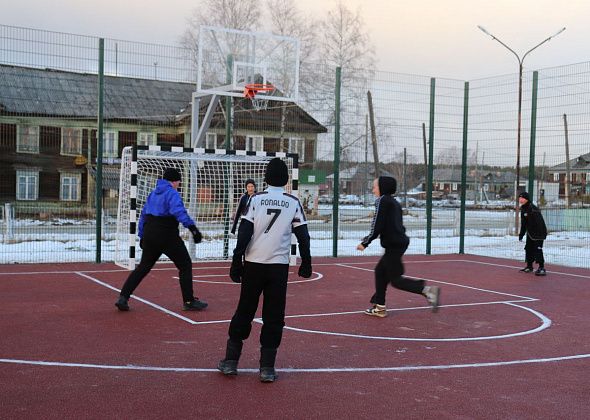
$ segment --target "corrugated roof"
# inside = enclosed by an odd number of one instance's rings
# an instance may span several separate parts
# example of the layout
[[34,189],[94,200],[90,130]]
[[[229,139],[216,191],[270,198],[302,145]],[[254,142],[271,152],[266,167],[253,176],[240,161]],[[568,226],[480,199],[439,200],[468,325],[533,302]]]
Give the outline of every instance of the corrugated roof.
[[[30,68],[0,64],[0,112],[13,115],[45,116],[80,119],[96,119],[98,106],[98,78],[96,74],[77,73],[58,70]],[[178,123],[191,115],[191,99],[195,86],[191,83],[174,82],[113,76],[105,76],[104,115],[105,120],[129,120],[134,122],[157,123]],[[270,110],[258,112],[241,112],[235,116],[235,125],[239,128],[248,128],[259,129],[262,125],[266,130],[277,131],[281,129],[281,107],[275,107]],[[328,130],[297,105],[290,105],[285,130],[293,132],[305,132],[324,133]],[[209,104],[211,96],[203,96],[200,101],[200,111],[202,115]],[[220,112],[213,119],[211,127],[224,123],[224,115]],[[236,100],[236,106],[246,110],[251,106],[249,100]]]
[[[569,161],[570,166],[570,170],[586,172],[584,171],[590,171],[590,153],[586,153],[588,154],[581,155]],[[549,168],[550,171],[558,172],[559,171],[567,171],[566,162],[562,163]]]
[[[56,116],[74,118],[96,118],[98,106],[97,102],[98,80],[97,75],[44,69],[39,69],[5,65],[0,65],[0,108],[4,113],[46,116]],[[174,121],[177,115],[184,111],[189,105],[194,88],[193,84],[121,77],[105,76],[104,115],[105,119],[127,119],[151,122],[167,122]]]

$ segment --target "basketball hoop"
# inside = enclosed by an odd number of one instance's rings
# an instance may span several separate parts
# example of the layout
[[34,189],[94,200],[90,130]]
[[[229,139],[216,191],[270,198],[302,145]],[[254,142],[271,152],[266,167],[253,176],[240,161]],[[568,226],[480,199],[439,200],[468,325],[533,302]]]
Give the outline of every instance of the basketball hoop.
[[267,109],[269,100],[267,99],[256,98],[256,95],[260,92],[268,93],[272,93],[276,88],[271,84],[246,84],[244,90],[244,97],[251,100],[253,109],[258,111]]

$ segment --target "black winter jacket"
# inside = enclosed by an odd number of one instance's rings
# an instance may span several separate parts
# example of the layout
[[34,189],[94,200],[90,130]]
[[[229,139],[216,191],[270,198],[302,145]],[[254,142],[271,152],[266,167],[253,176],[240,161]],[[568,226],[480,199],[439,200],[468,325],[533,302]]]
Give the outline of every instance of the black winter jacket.
[[250,197],[250,196],[246,193],[241,196],[241,197],[239,201],[239,205],[238,205],[231,230],[231,234],[235,234],[236,229],[239,221],[243,213],[247,206],[248,201]]
[[375,202],[375,212],[372,223],[370,233],[362,241],[363,246],[367,247],[371,242],[379,236],[382,248],[398,250],[404,253],[409,244],[409,239],[405,233],[405,229],[402,219],[402,208],[392,195],[385,194],[378,198]]
[[545,240],[547,236],[547,229],[542,215],[538,207],[537,207],[530,202],[528,202],[522,206],[520,210],[521,218],[521,226],[519,235],[519,239],[523,238],[526,233],[531,240]]

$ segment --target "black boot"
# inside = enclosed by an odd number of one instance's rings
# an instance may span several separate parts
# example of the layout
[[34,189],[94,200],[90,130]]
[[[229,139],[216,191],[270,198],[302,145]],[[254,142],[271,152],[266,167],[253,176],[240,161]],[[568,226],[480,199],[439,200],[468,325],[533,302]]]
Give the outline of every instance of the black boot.
[[119,310],[120,311],[129,311],[128,299],[121,295],[120,294],[119,298],[115,304],[115,305]]
[[226,350],[226,354],[225,358],[218,363],[217,369],[227,376],[237,375],[237,367],[239,359],[241,354],[243,343],[242,341],[235,341],[230,338],[227,342]]
[[261,382],[273,382],[279,377],[274,367],[277,351],[277,349],[273,349],[265,348],[261,347],[260,368],[259,378]]

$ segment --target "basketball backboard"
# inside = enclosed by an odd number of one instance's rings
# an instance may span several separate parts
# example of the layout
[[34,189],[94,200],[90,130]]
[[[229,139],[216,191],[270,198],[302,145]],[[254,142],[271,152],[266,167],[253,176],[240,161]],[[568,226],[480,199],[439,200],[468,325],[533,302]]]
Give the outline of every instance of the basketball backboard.
[[296,102],[298,98],[299,68],[299,41],[294,38],[259,32],[253,32],[216,27],[202,26],[200,29],[198,45],[197,95],[214,94],[224,96],[244,97],[244,89],[246,84],[260,83],[265,84],[271,84],[276,88],[271,92],[259,92],[256,97],[262,99]]

